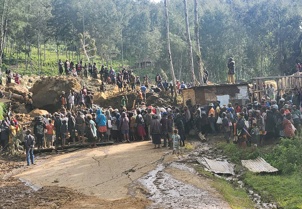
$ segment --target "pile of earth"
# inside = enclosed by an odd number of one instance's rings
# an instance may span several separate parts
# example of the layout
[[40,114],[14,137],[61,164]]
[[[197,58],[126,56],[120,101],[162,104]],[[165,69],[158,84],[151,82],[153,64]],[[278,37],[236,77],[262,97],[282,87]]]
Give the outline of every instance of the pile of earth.
[[168,94],[170,93],[166,91],[162,91],[159,93],[148,93],[147,96],[146,104],[149,105],[162,107],[166,107],[173,104],[173,98]]
[[57,110],[60,106],[59,97],[62,93],[64,90],[64,92],[68,92],[71,90],[77,92],[78,92],[82,89],[81,85],[77,79],[72,77],[61,77],[58,76],[54,77],[42,77],[41,80],[37,81],[33,86],[30,91],[32,92],[33,96],[33,106],[37,108],[44,109],[51,111],[51,112]]

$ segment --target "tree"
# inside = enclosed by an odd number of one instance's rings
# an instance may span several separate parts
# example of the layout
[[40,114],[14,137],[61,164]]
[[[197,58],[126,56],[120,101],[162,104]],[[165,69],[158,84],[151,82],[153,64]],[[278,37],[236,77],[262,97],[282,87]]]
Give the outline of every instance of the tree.
[[176,103],[177,93],[176,84],[176,80],[173,65],[171,51],[170,43],[169,28],[169,21],[168,4],[168,0],[164,0],[165,14],[165,18],[166,34],[167,48],[168,58],[170,66],[170,73],[172,78],[174,91],[174,99]]
[[194,0],[194,22],[195,28],[194,26],[195,37],[197,60],[197,67],[198,71],[199,79],[200,84],[203,85],[204,83],[203,79],[204,73],[204,65],[202,59],[200,45],[199,26],[198,9],[198,5],[197,0]]
[[186,29],[186,34],[188,47],[189,57],[189,69],[191,73],[191,77],[192,79],[193,85],[197,85],[196,80],[194,69],[193,51],[191,39],[189,27],[188,11],[187,8],[187,0],[183,0],[184,6],[185,19]]

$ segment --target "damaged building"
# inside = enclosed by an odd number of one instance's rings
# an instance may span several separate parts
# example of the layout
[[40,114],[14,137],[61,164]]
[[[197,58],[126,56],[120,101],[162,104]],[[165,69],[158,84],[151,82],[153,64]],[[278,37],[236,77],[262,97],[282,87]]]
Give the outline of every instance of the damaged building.
[[220,101],[221,106],[222,105],[226,105],[229,103],[233,103],[231,104],[237,103],[241,105],[244,105],[248,103],[249,99],[249,87],[247,83],[243,83],[239,84],[227,84],[215,85],[199,86],[186,89],[183,90],[182,93],[184,105],[186,105],[190,101],[192,105],[198,104],[202,105],[206,105],[213,102]]

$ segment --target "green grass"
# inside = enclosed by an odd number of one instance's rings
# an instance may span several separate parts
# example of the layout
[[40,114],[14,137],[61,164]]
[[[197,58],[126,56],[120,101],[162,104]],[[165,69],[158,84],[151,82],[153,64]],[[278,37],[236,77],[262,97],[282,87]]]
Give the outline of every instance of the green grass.
[[[82,53],[79,58],[74,50],[74,52],[68,51],[67,54],[62,45],[59,49],[59,55],[57,58],[56,50],[56,46],[51,44],[47,44],[45,52],[45,61],[44,58],[44,46],[41,47],[41,69],[39,69],[38,62],[38,51],[36,47],[31,47],[31,60],[27,61],[30,62],[26,70],[26,57],[24,53],[20,53],[18,54],[15,52],[10,53],[10,49],[6,50],[5,51],[2,68],[3,71],[7,68],[14,70],[12,72],[17,72],[23,75],[46,75],[51,76],[58,75],[58,67],[57,63],[60,58],[63,62],[67,59],[76,63],[81,60],[88,65],[88,62]],[[103,64],[108,67],[112,66],[116,71],[121,70],[122,62],[119,58],[114,58],[111,60],[105,60],[99,56],[95,56],[94,60],[90,60],[91,63],[95,62],[99,68]],[[149,68],[141,69],[134,69],[134,73],[142,77],[147,75],[152,82],[156,74],[153,66]],[[124,66],[133,66],[136,61],[135,59],[126,60],[126,58],[123,63]]]
[[4,103],[0,103],[0,120],[3,120],[4,118],[5,111],[6,105]]
[[199,167],[196,167],[196,169],[199,173],[208,178],[212,180],[213,181],[210,181],[211,186],[215,188],[224,198],[229,204],[231,208],[235,209],[254,208],[254,204],[248,196],[245,190],[235,186],[223,179],[218,178],[214,176],[210,173]]
[[259,156],[264,158],[269,163],[280,170],[279,174],[268,174],[264,175],[248,172],[243,175],[243,182],[257,192],[266,200],[276,202],[281,208],[287,209],[302,208],[302,178],[301,174],[302,156],[301,151],[302,145],[302,141],[300,137],[293,139],[282,139],[278,145],[268,145],[261,147],[249,147],[245,149],[240,148],[236,145],[232,144],[220,143],[217,146],[224,151],[224,154],[233,162],[241,166],[240,160],[253,159]]
[[262,198],[269,200],[275,200],[281,208],[287,209],[302,208],[302,178],[300,174],[284,175],[257,175],[249,172],[244,175],[244,182],[248,185],[252,187],[256,191],[261,194]]
[[218,148],[223,150],[225,155],[227,155],[232,162],[239,164],[241,161],[242,160],[250,159],[254,159],[261,155],[261,151],[259,148],[252,146],[254,147],[248,147],[245,149],[240,149],[238,146],[238,145],[231,143],[219,142],[217,145]]

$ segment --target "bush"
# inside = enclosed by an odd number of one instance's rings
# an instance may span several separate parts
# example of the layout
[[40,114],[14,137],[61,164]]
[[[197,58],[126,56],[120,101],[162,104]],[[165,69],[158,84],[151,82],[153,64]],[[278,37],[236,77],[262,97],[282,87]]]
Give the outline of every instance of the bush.
[[3,120],[4,118],[5,113],[6,109],[6,105],[4,103],[0,103],[0,120]]
[[218,146],[219,148],[223,150],[225,154],[229,157],[231,161],[237,163],[241,164],[240,160],[255,159],[261,155],[260,152],[260,150],[256,147],[248,147],[244,149],[238,147],[238,145],[231,143],[228,144],[224,143],[220,143]]
[[266,154],[264,158],[272,165],[279,169],[282,173],[286,174],[290,174],[296,172],[301,172],[302,170],[302,151],[301,153],[302,146],[302,142],[301,138],[297,138],[293,139],[282,139],[279,145],[276,146],[270,153]]

